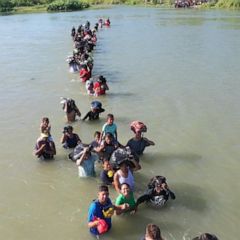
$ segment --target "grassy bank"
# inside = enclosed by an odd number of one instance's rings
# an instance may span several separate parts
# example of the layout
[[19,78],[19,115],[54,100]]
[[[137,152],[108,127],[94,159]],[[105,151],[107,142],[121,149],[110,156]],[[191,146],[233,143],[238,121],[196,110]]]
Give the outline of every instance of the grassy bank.
[[[83,0],[85,1],[77,0],[0,0],[0,13],[11,13],[15,14],[26,13],[47,12],[70,11],[77,11],[89,8],[93,9],[100,8],[105,8],[117,4],[132,5],[157,6],[155,7],[173,6],[175,1],[175,0],[130,0]],[[204,8],[217,8],[236,9],[240,9],[240,0],[209,0],[209,2],[197,7]]]

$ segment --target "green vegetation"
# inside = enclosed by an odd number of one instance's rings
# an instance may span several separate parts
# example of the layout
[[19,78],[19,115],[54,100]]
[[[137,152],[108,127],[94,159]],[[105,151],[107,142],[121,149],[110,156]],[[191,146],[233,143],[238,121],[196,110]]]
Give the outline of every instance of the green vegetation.
[[0,12],[13,12],[18,13],[27,12],[48,11],[70,11],[81,10],[89,7],[90,5],[88,2],[79,0],[0,0]]
[[236,9],[240,9],[240,0],[219,0],[216,5],[216,6],[221,8]]
[[47,8],[47,11],[68,11],[81,10],[90,6],[89,4],[84,2],[80,2],[79,0],[56,0],[49,4]]
[[9,12],[13,10],[14,4],[9,0],[0,0],[0,12]]
[[[168,5],[169,6],[174,4],[174,0],[0,0],[0,12],[13,12],[17,13],[30,12],[63,11],[72,11],[81,10],[87,8],[91,6],[107,5],[118,4],[137,5],[141,5],[146,4],[152,6],[164,6]],[[236,9],[240,9],[240,0],[208,0],[210,1],[201,5],[202,8],[216,7],[225,8]]]

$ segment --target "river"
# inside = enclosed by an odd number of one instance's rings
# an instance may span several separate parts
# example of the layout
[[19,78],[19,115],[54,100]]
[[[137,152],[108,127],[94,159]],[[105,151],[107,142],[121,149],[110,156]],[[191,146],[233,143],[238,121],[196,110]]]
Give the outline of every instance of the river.
[[[62,129],[65,124],[64,113],[59,102],[61,96],[74,98],[82,113],[86,113],[94,97],[86,96],[84,87],[78,80],[78,75],[69,73],[65,59],[72,52],[71,28],[89,20],[93,25],[99,17],[110,17],[112,27],[98,31],[98,42],[94,55],[94,74],[102,74],[108,79],[110,90],[106,96],[100,98],[106,111],[99,122],[93,123],[79,121],[73,124],[75,130],[84,142],[91,142],[94,131],[101,129],[107,113],[114,113],[120,142],[125,144],[132,134],[129,128],[129,122],[139,119],[148,125],[148,132],[144,135],[154,141],[156,146],[147,148],[141,160],[142,170],[135,175],[137,184],[136,197],[143,192],[148,181],[154,175],[166,175],[170,188],[176,193],[176,201],[169,201],[164,209],[158,210],[142,205],[134,216],[113,216],[113,229],[102,239],[138,239],[143,235],[146,223],[153,222],[159,225],[166,240],[189,240],[203,231],[214,233],[222,240],[237,240],[240,232],[237,226],[240,219],[240,194],[239,190],[240,154],[240,113],[239,109],[240,95],[240,16],[239,11],[207,10],[190,9],[190,10],[116,6],[106,9],[64,13],[52,13],[12,15],[0,17],[1,36],[0,41],[0,106],[2,110],[0,121],[1,128],[0,179],[0,226],[1,238],[6,240],[47,239],[69,240],[74,239],[91,240],[87,227],[87,212],[90,202],[96,197],[99,178],[78,179],[76,165],[67,159],[68,151],[64,150],[59,143]],[[32,153],[39,131],[40,119],[44,116],[48,116],[52,125],[52,132],[57,148],[57,155],[54,162],[42,162],[35,158]],[[111,199],[116,199],[116,193],[111,189]]]

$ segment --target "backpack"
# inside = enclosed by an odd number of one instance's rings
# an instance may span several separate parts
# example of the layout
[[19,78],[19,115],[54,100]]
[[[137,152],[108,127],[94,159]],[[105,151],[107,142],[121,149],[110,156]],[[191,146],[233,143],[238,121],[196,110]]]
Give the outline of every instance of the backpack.
[[113,169],[117,169],[119,168],[119,164],[120,164],[125,161],[127,162],[127,164],[131,167],[135,167],[131,165],[135,165],[129,160],[132,158],[131,151],[129,147],[121,148],[120,147],[116,149],[112,154],[110,158],[110,163],[112,164],[113,168]]
[[80,159],[81,155],[80,153],[84,150],[84,145],[82,144],[78,144],[80,145],[77,145],[74,149],[68,156],[68,158],[75,162],[79,159]]
[[135,134],[138,133],[147,132],[147,126],[142,122],[138,121],[134,121],[130,124],[130,128]]

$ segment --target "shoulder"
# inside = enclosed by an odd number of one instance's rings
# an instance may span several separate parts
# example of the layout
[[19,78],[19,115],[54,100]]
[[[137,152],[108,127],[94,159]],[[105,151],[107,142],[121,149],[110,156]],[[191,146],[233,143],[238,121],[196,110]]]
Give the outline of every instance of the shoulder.
[[123,202],[122,203],[123,199],[123,195],[121,194],[120,193],[116,199],[115,203],[117,204],[115,205],[121,205]]
[[102,128],[105,129],[108,125],[109,124],[105,123]]
[[98,201],[97,200],[93,200],[90,205],[89,208],[89,212],[92,212],[96,210],[98,206]]
[[134,142],[134,138],[132,138],[128,140],[127,144],[129,144],[133,142]]

